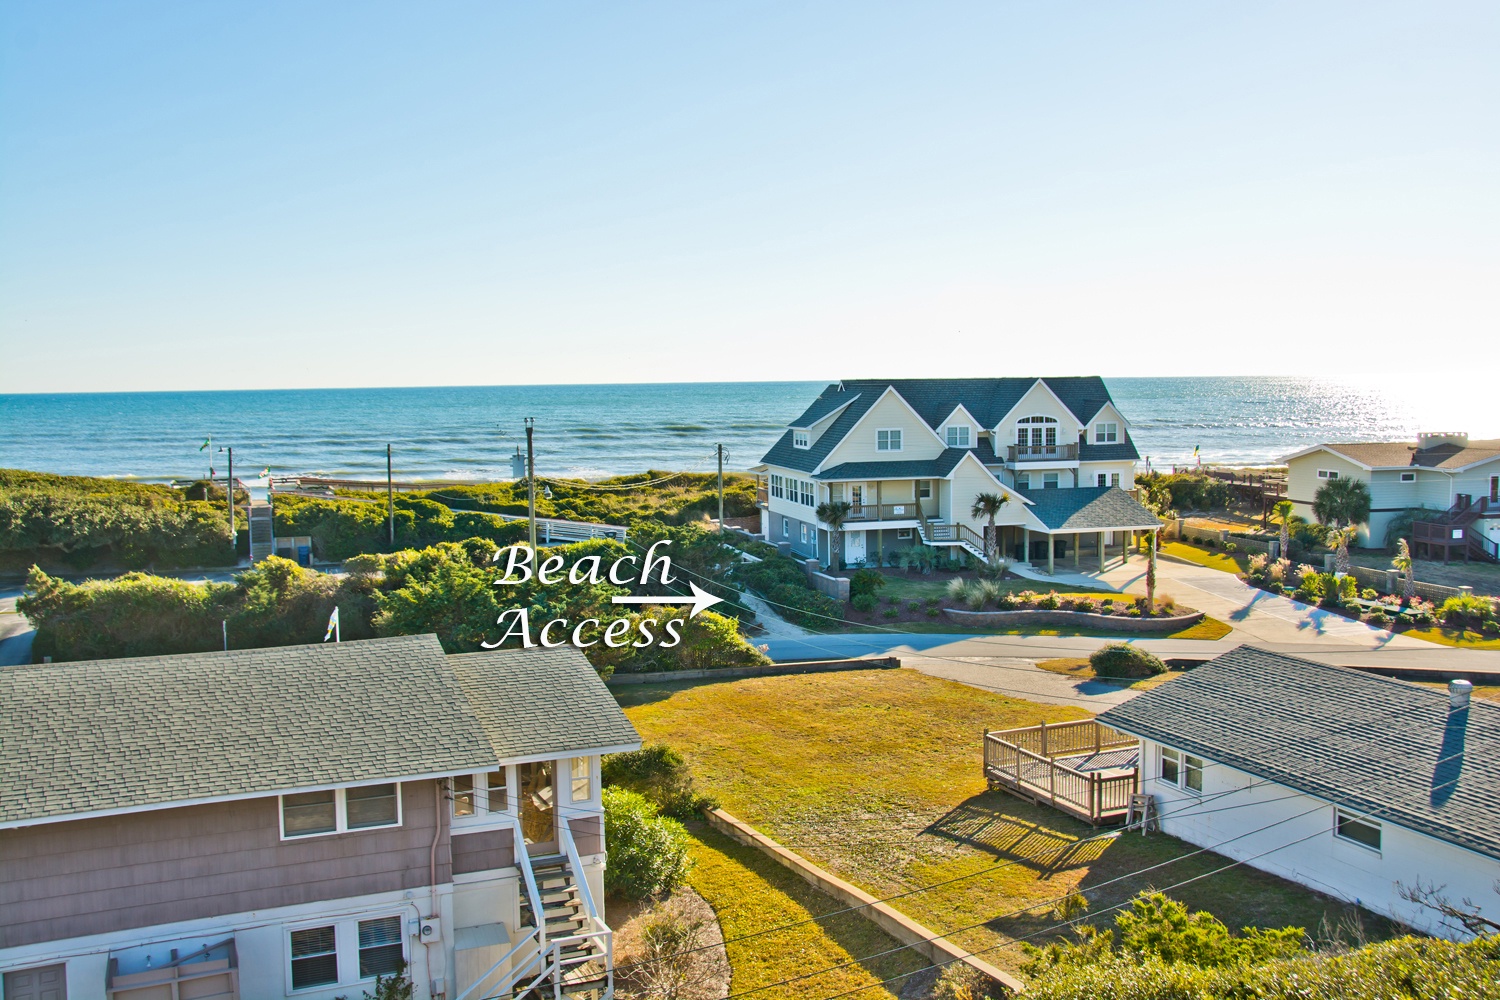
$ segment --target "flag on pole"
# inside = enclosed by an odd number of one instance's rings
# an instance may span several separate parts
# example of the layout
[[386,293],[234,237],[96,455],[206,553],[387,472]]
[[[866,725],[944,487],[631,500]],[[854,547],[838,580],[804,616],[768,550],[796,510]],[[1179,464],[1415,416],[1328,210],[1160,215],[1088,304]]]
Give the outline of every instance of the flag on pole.
[[340,640],[340,632],[339,610],[336,605],[330,617],[323,641],[327,642],[331,636],[337,644]]
[[269,478],[270,474],[270,470],[268,466],[259,472],[259,478]]
[[1193,455],[1199,468],[1201,468],[1201,461],[1200,446],[1195,445]]
[[200,447],[200,452],[207,450],[211,445],[211,438],[206,438],[204,442]]

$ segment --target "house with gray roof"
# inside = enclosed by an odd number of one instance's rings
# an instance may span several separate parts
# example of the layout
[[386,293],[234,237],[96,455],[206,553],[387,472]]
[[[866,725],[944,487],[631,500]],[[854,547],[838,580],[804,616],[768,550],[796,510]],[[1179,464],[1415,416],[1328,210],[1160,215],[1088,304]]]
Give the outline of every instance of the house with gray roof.
[[1312,519],[1312,505],[1319,489],[1332,479],[1355,479],[1365,483],[1371,493],[1370,522],[1361,529],[1360,545],[1383,547],[1391,523],[1409,511],[1419,526],[1406,536],[1422,558],[1500,560],[1500,439],[1478,440],[1458,432],[1421,433],[1416,441],[1322,443],[1304,448],[1282,459],[1288,466],[1287,497],[1302,516]]
[[446,655],[432,634],[353,642],[0,668],[0,969],[5,997],[142,999],[165,997],[331,999],[369,989],[376,976],[407,967],[418,997],[478,997],[558,984],[570,995],[603,998],[612,991],[611,931],[605,919],[602,875],[606,858],[599,776],[601,755],[639,747],[637,734],[582,653],[572,647]]
[[1465,929],[1402,897],[1402,887],[1445,886],[1453,900],[1469,895],[1492,917],[1500,913],[1500,896],[1490,891],[1500,878],[1500,704],[1472,699],[1468,681],[1454,681],[1446,692],[1244,645],[1100,715],[1097,721],[1140,739],[1140,790],[1152,797],[1162,832],[1379,913],[1427,933],[1466,938]]
[[766,540],[827,565],[832,558],[830,526],[815,515],[820,503],[845,501],[851,508],[843,529],[845,564],[884,564],[900,548],[926,544],[955,555],[960,549],[983,559],[988,519],[970,515],[976,495],[996,493],[1007,501],[996,521],[998,554],[1053,567],[1058,559],[1080,561],[1084,549],[1102,568],[1108,553],[1124,556],[1137,532],[1158,530],[1159,521],[1132,497],[1137,452],[1128,420],[1116,407],[1103,380],[1098,377],[847,380],[828,386],[788,428],[755,469],[764,479],[761,529]]

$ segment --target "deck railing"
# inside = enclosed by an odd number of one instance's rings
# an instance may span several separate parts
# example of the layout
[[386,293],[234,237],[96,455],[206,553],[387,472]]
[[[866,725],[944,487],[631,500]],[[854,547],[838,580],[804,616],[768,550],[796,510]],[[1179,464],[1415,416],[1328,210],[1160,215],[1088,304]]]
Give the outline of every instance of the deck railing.
[[918,516],[918,508],[915,500],[902,503],[885,503],[877,504],[873,503],[853,504],[845,521],[860,521],[915,520]]
[[1018,463],[1046,461],[1072,461],[1078,458],[1077,443],[1051,445],[1010,445],[1007,449],[1007,462],[1013,464]]
[[1122,771],[1076,770],[1068,765],[1068,760],[1138,746],[1137,739],[1093,720],[1074,722],[984,733],[984,770],[986,779],[1039,802],[1046,803],[1095,825],[1119,818],[1128,808],[1131,794],[1137,790],[1139,778],[1138,766]]

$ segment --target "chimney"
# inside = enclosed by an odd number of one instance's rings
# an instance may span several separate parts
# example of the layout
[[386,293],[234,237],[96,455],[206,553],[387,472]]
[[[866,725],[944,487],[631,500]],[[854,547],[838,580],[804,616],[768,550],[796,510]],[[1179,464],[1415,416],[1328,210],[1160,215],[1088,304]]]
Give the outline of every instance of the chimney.
[[1450,713],[1466,709],[1469,705],[1473,685],[1470,681],[1462,679],[1456,679],[1449,682],[1448,688],[1450,703]]
[[1417,451],[1421,451],[1440,446],[1451,446],[1459,448],[1468,447],[1468,432],[1455,432],[1432,431],[1418,433]]

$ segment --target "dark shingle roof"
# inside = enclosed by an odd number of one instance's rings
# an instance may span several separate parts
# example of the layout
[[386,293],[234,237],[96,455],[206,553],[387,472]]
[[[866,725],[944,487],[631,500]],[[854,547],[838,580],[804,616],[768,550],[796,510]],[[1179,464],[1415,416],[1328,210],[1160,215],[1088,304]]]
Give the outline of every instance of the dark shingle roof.
[[922,478],[943,478],[949,475],[967,453],[973,452],[982,464],[995,464],[995,458],[987,443],[982,443],[981,447],[971,449],[949,448],[932,460],[876,461],[842,463],[823,471],[814,478],[822,481]]
[[639,735],[580,650],[569,645],[552,649],[539,648],[451,655],[447,658],[497,753],[501,758],[566,754],[640,745]]
[[792,447],[790,430],[762,458],[763,463],[811,473],[886,390],[893,387],[930,427],[936,429],[961,404],[983,428],[993,428],[1018,403],[1037,381],[1043,381],[1081,422],[1091,419],[1111,398],[1103,381],[1100,377],[911,379],[899,380],[849,380],[831,385],[789,426],[806,427],[846,402],[850,404],[808,450]]
[[1142,529],[1159,527],[1160,520],[1133,497],[1118,487],[1093,487],[1018,490],[1032,503],[1030,510],[1052,531],[1091,531],[1135,528]]
[[425,635],[342,643],[49,664],[0,669],[0,823],[337,783],[477,769],[496,763],[496,755],[458,687],[435,636]]
[[436,636],[422,635],[352,642],[10,667],[0,671],[0,826],[111,810],[146,808],[215,798],[270,794],[287,789],[487,769],[533,745],[568,751],[636,742],[635,733],[578,650],[556,651],[541,660],[531,651],[488,653],[477,659],[445,656]]
[[1086,439],[1080,442],[1079,451],[1079,461],[1133,461],[1139,459],[1139,454],[1132,440],[1127,440],[1111,444],[1093,444]]
[[1500,457],[1500,440],[1473,440],[1465,446],[1445,444],[1419,450],[1415,442],[1382,442],[1328,443],[1320,446],[1374,468],[1429,468],[1451,470],[1489,459]]
[[1447,693],[1252,647],[1241,647],[1099,716],[1101,722],[1407,827],[1500,859],[1500,705],[1477,700],[1466,711],[1450,715]]

